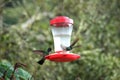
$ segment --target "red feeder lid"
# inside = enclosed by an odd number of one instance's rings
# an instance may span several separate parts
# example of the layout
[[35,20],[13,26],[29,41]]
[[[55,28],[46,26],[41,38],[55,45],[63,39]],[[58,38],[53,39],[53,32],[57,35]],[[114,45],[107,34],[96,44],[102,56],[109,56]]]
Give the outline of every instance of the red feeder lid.
[[45,58],[51,61],[60,62],[68,62],[76,60],[80,58],[80,55],[71,53],[67,53],[62,51],[60,52],[59,52],[45,56],[47,57]]
[[54,18],[55,19],[50,20],[50,24],[51,26],[60,27],[65,27],[70,25],[68,24],[73,24],[73,20],[68,17],[64,16],[58,16]]

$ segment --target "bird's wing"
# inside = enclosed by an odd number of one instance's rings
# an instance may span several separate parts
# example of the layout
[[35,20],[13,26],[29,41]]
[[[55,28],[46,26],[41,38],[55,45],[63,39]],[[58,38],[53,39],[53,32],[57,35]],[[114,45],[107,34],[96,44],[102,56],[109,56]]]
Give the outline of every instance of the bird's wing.
[[77,48],[81,47],[81,45],[77,45],[72,48]]
[[43,55],[44,51],[42,50],[33,50],[34,53],[38,54]]
[[71,44],[70,46],[73,47],[79,40],[79,38],[76,38]]

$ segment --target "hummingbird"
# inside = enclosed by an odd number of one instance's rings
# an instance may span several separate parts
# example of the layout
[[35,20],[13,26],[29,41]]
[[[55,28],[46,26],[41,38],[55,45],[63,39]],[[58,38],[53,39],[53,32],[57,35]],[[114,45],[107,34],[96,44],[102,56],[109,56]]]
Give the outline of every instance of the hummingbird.
[[79,38],[77,38],[70,44],[71,45],[67,47],[63,45],[60,46],[62,47],[64,51],[69,51],[73,49],[74,48],[80,47],[81,45],[74,46],[79,40]]
[[48,48],[47,51],[41,50],[33,50],[33,52],[41,55],[42,57],[42,59],[37,62],[38,64],[42,65],[45,61],[46,60],[45,57],[46,55],[50,55],[48,54],[50,53],[52,49],[50,48]]

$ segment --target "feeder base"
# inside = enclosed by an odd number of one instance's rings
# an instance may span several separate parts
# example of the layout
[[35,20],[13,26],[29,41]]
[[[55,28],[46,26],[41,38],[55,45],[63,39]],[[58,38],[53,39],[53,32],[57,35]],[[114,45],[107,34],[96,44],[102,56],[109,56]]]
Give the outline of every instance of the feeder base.
[[60,62],[68,62],[76,60],[80,58],[80,55],[71,53],[68,53],[64,51],[59,51],[61,52],[57,52],[52,54],[47,55],[45,58],[51,61]]

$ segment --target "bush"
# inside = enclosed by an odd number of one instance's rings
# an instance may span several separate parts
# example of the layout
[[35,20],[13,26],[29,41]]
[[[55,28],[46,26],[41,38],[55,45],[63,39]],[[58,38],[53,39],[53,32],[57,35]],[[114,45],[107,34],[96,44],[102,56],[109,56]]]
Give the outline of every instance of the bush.
[[[21,68],[18,68],[21,67],[23,64],[20,63],[15,63],[20,65],[16,65],[16,67],[15,67],[15,65],[13,66],[11,65],[11,63],[5,60],[3,60],[0,62],[0,80],[12,80],[10,79],[12,77],[12,74],[14,72],[14,69],[15,69],[15,73],[13,74],[13,78],[15,78],[15,80],[30,80],[32,76],[30,75],[30,73],[28,73],[28,72]],[[15,68],[16,68],[16,69]]]

